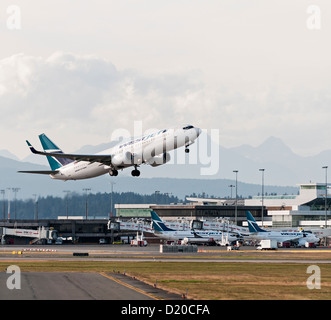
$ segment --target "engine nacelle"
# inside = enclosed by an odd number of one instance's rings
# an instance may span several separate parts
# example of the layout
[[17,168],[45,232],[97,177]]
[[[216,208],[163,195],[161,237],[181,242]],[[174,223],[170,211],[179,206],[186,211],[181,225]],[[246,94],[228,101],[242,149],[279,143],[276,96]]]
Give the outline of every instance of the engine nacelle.
[[309,241],[308,241],[304,238],[302,238],[298,240],[298,244],[299,246],[303,246],[308,247],[309,245]]
[[112,157],[111,161],[113,165],[114,166],[118,167],[119,166],[128,165],[132,164],[133,160],[133,155],[130,153],[132,152],[126,151],[128,152],[121,153],[116,155]]
[[164,153],[153,157],[147,161],[148,163],[149,164],[154,167],[162,165],[170,161],[171,157],[169,153],[165,152]]

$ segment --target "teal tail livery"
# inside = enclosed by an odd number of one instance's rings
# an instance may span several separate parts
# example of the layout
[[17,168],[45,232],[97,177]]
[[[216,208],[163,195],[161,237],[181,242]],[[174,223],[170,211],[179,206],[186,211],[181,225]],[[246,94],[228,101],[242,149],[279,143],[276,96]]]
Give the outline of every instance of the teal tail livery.
[[[42,174],[49,175],[53,178],[57,178],[55,177],[60,174],[60,169],[64,166],[69,164],[74,161],[66,158],[58,158],[51,156],[46,155],[46,157],[49,163],[51,170],[31,171],[18,171],[19,173],[23,173]],[[57,147],[45,134],[42,134],[38,136],[45,152],[48,153],[63,154],[62,150]],[[35,153],[36,151],[33,147],[29,142],[30,141],[26,141],[31,151],[31,152]]]
[[[40,141],[45,152],[61,154],[63,154],[62,150],[55,145],[45,134],[40,134],[39,137]],[[74,161],[66,158],[57,158],[50,156],[46,156],[50,166],[52,170],[57,170],[62,167],[72,162]]]
[[257,225],[256,221],[252,215],[249,211],[246,211],[247,223],[248,221],[249,232],[253,233],[260,232],[266,232],[266,231],[262,229]]
[[168,231],[175,231],[175,230],[168,228],[157,214],[153,211],[151,211],[151,216],[153,224],[153,228],[154,230],[159,232]]
[[[179,240],[184,240],[188,243],[213,243],[222,239],[223,235],[222,232],[213,230],[192,230],[194,229],[186,230],[175,230],[168,227],[165,224],[157,214],[152,210],[151,213],[152,225],[155,232],[154,233],[156,236],[164,239],[176,241]],[[229,234],[229,241],[231,242],[238,239],[237,237]]]

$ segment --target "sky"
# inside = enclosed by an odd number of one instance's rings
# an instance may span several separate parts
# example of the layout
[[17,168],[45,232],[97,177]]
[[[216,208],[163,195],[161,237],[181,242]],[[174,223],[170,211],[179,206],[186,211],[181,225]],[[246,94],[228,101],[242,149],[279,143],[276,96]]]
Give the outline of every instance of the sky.
[[72,152],[87,144],[94,145],[110,141],[113,132],[121,128],[133,132],[134,121],[141,121],[143,131],[153,128],[165,128],[189,123],[209,131],[219,129],[219,143],[226,148],[246,144],[257,146],[271,136],[282,139],[298,155],[309,156],[331,148],[331,90],[331,2],[327,0],[280,0],[276,1],[254,0],[126,0],[117,1],[103,0],[88,1],[84,0],[20,0],[12,1],[2,0],[0,4],[0,104],[1,108],[0,127],[0,150],[6,149],[22,159],[30,153],[24,141],[27,139],[39,147],[38,134],[45,133],[66,152]]

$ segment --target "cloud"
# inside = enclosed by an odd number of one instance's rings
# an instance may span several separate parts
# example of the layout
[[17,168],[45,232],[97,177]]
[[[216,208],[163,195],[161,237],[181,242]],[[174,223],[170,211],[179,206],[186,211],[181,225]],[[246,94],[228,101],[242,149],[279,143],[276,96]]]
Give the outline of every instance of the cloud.
[[80,138],[80,145],[89,143],[96,144],[95,138],[105,141],[110,137],[112,131],[119,127],[130,130],[134,120],[143,120],[144,129],[173,125],[186,120],[185,114],[190,114],[185,101],[201,87],[202,83],[193,71],[182,74],[148,74],[135,70],[119,70],[109,61],[99,57],[63,52],[57,52],[46,58],[36,57],[23,54],[14,55],[0,61],[0,102],[3,112],[0,122],[2,136],[7,132],[14,132],[12,136],[14,140],[23,134],[27,137],[36,131],[41,132],[55,132],[59,139],[66,140],[67,146],[75,149],[74,145]]
[[248,83],[228,84],[225,79],[213,86],[205,82],[203,72],[198,70],[162,73],[154,73],[133,69],[119,69],[110,61],[99,56],[86,55],[64,52],[56,52],[47,58],[19,54],[0,60],[0,102],[2,113],[0,120],[0,136],[11,138],[1,141],[1,148],[9,150],[14,153],[29,152],[23,147],[25,139],[36,139],[37,134],[46,132],[67,151],[73,151],[85,144],[96,144],[109,141],[113,131],[121,127],[132,132],[135,120],[142,120],[144,131],[150,128],[160,128],[187,123],[191,123],[204,129],[220,129],[220,145],[229,146],[248,144],[258,145],[271,135],[285,140],[294,150],[307,150],[307,143],[311,144],[311,149],[318,151],[328,148],[327,136],[331,133],[327,119],[331,117],[330,103],[331,98],[327,84],[310,88],[309,83],[285,83],[276,81],[263,83],[263,81]]
[[[89,113],[89,108],[93,106],[100,98],[100,93],[108,88],[116,78],[117,71],[113,65],[106,61],[92,57],[81,57],[65,53],[55,53],[47,59],[36,57],[27,56],[22,54],[15,55],[0,62],[1,78],[1,92],[0,97],[2,104],[7,109],[5,119],[1,119],[12,126],[15,121],[18,127],[23,126],[27,128],[34,125],[36,120],[47,126],[53,126],[57,120],[74,118],[78,119]],[[28,120],[24,123],[17,122],[17,118],[12,115],[19,115],[24,120]]]

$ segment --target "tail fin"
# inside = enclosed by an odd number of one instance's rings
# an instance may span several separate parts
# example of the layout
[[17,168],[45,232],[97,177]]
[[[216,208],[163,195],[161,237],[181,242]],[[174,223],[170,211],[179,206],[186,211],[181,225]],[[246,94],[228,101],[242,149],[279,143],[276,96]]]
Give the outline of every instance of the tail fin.
[[[64,152],[54,144],[45,134],[40,134],[39,137],[40,141],[45,152],[52,152],[60,154]],[[46,156],[50,166],[52,170],[56,170],[63,166],[72,162],[74,161],[66,158],[57,158],[50,156]]]
[[156,213],[152,210],[151,212],[151,216],[153,224],[153,229],[156,231],[161,231],[159,232],[168,231],[175,231],[175,230],[168,228]]
[[257,225],[256,221],[252,215],[249,211],[246,211],[247,223],[248,221],[249,232],[255,233],[256,232],[266,232],[266,231],[262,229]]

